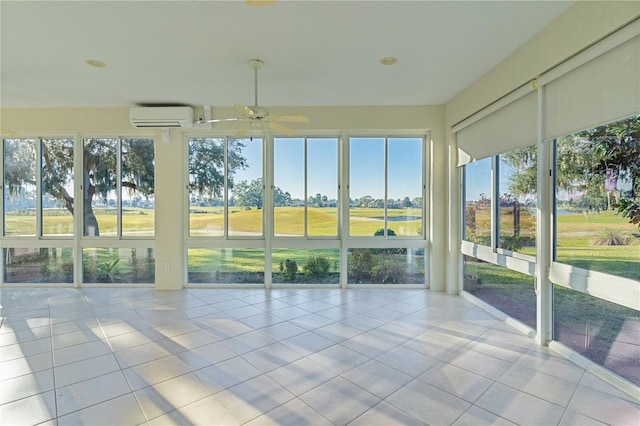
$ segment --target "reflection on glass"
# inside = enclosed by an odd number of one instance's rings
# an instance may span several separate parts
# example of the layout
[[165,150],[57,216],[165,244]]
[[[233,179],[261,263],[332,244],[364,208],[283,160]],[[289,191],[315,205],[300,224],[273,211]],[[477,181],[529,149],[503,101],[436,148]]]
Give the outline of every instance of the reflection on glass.
[[463,289],[483,301],[532,328],[536,330],[536,297],[534,285],[535,278],[500,266],[484,262],[469,256],[464,256],[464,264]]
[[339,249],[274,249],[272,253],[272,283],[277,284],[339,284],[340,280],[340,253]]
[[348,274],[347,281],[351,284],[425,284],[425,256],[424,249],[408,248],[353,248],[348,250],[347,264]]
[[307,183],[308,187],[307,232],[308,236],[338,236],[338,140],[334,138],[314,138],[307,140]]
[[4,139],[3,143],[4,181],[4,235],[11,236],[35,236],[36,230],[36,139]]
[[640,312],[636,310],[625,307],[579,292],[554,284],[553,310],[554,328],[554,339],[584,356],[625,378],[635,384],[640,386],[640,342],[637,337],[640,332]]
[[628,119],[573,134],[556,140],[556,228],[555,251],[557,261],[581,268],[603,272],[633,279],[640,280],[640,229],[638,223],[631,223],[632,217],[640,217],[640,171],[638,160],[640,156],[640,117],[636,116]]
[[245,167],[238,167],[228,160],[227,164],[229,196],[229,215],[228,222],[229,236],[246,236],[259,237],[263,235],[263,215],[262,211],[264,190],[263,173],[263,139],[254,138],[250,139],[228,140],[228,157],[230,152],[234,150],[238,162],[242,162]]
[[305,194],[305,140],[301,138],[275,138],[274,143],[274,187],[273,191],[274,213],[274,236],[304,236]]
[[384,216],[385,194],[385,138],[350,138],[349,146],[350,150],[350,165],[349,174],[350,178],[349,189],[350,194],[349,227],[351,236],[373,236],[381,229],[384,234],[385,220]]
[[402,236],[420,236],[422,232],[423,203],[422,196],[422,169],[423,159],[422,138],[390,138],[388,142],[388,188],[387,211],[387,234]]
[[74,169],[73,165],[74,157],[74,141],[70,139],[43,139],[41,142],[42,164],[42,235],[69,236],[73,235],[74,197]]
[[265,266],[263,249],[245,249],[229,248],[215,249],[193,248],[188,250],[188,284],[264,284],[264,272]]
[[465,196],[464,203],[465,208],[464,219],[464,240],[484,245],[491,246],[491,195],[492,191],[491,178],[491,157],[470,163],[464,166],[464,192]]
[[[189,138],[188,176],[189,186],[189,236],[224,236],[224,231],[225,197],[224,193],[225,177],[225,138]],[[229,150],[230,170],[234,170],[244,164],[238,156],[239,143],[232,143]]]
[[83,158],[84,169],[83,174],[83,210],[84,236],[116,235],[117,229],[117,156],[117,139],[107,139],[91,138],[84,139]]
[[73,248],[3,248],[4,270],[4,283],[64,283],[68,284],[73,282]]
[[122,159],[122,191],[121,195],[122,209],[122,236],[154,236],[155,196],[155,172],[154,141],[150,139],[123,139],[121,143]]
[[535,146],[515,150],[499,156],[499,178],[498,182],[499,204],[499,247],[509,250],[535,256],[536,218],[537,170],[537,150]]
[[153,248],[140,249],[132,248],[83,248],[83,283],[136,283],[153,284],[155,280],[155,256]]

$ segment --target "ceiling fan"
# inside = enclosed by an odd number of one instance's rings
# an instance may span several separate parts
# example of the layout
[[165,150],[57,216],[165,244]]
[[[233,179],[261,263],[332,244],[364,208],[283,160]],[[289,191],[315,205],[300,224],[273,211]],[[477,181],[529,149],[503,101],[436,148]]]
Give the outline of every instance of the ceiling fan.
[[264,65],[263,61],[256,59],[252,59],[247,62],[254,70],[254,106],[248,106],[237,104],[232,105],[243,115],[239,118],[216,119],[206,120],[210,123],[236,121],[242,121],[248,123],[236,132],[235,136],[240,137],[244,136],[250,131],[257,128],[265,129],[266,128],[282,133],[289,136],[294,136],[297,132],[293,129],[280,123],[283,122],[288,122],[309,123],[308,117],[301,115],[270,115],[267,109],[258,105],[258,70]]

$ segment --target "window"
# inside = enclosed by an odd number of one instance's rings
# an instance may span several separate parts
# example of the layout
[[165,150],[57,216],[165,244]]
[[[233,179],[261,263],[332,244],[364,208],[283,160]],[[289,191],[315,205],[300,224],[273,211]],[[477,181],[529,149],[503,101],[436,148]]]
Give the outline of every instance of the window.
[[84,236],[94,237],[103,236],[154,236],[154,183],[155,177],[154,140],[146,139],[97,138],[86,138],[83,142],[83,184],[82,188]]
[[272,283],[277,284],[339,284],[340,280],[340,249],[286,249],[280,248],[278,249],[273,249],[272,256],[273,267],[272,268]]
[[57,247],[40,248],[32,247],[27,248],[21,247],[3,248],[4,270],[3,282],[13,284],[36,283],[56,284],[57,283],[73,283],[73,249]]
[[243,139],[223,138],[190,138],[188,143],[189,211],[189,235],[193,237],[220,237],[224,236],[239,237],[261,237],[263,233],[263,217],[262,213],[264,188],[263,177],[263,140],[256,138]]
[[101,284],[136,283],[151,284],[155,282],[155,257],[153,248],[85,248],[82,253],[83,259],[83,283],[90,284]]
[[515,150],[499,156],[498,169],[499,167],[498,192],[499,200],[498,243],[499,247],[504,249],[534,256],[536,255],[536,221],[537,171],[537,150],[535,146]]
[[484,245],[491,246],[492,224],[491,201],[492,197],[491,158],[486,158],[464,166],[464,220],[463,239],[467,241]]
[[555,213],[555,260],[577,267],[640,280],[640,242],[638,225],[629,221],[634,217],[640,217],[637,207],[640,203],[640,167],[638,161],[640,157],[640,115],[628,119],[572,134],[555,141],[555,180],[556,186]]
[[274,236],[284,236],[337,237],[338,231],[338,140],[334,138],[275,138],[274,143]]
[[189,248],[188,253],[188,284],[264,284],[265,254],[264,249],[246,248],[220,248],[216,249],[200,248]]
[[38,141],[34,139],[3,139],[4,161],[4,236],[36,236],[36,187],[37,183],[36,174],[36,148]]
[[73,191],[73,139],[4,139],[4,146],[4,235],[11,236],[72,236],[74,204]]
[[637,333],[640,328],[639,311],[619,305],[561,286],[554,285],[553,310],[553,320],[554,339],[595,362],[611,370],[635,384],[640,386],[640,359],[638,355],[638,346]]
[[425,285],[425,252],[424,248],[403,248],[352,248],[348,250],[347,265],[348,272],[347,281],[351,284],[412,284]]
[[424,143],[422,138],[350,138],[349,144],[350,172],[349,190],[350,194],[349,223],[351,236],[388,236],[419,237],[423,235],[423,191]]
[[535,278],[509,269],[504,267],[485,262],[470,256],[464,256],[464,266],[463,289],[483,301],[536,330],[536,298],[534,284]]

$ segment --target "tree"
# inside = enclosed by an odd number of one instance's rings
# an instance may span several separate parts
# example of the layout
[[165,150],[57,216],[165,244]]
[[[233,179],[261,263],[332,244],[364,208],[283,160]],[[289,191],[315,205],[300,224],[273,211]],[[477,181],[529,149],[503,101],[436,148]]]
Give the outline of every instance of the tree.
[[[235,186],[234,195],[236,205],[247,208],[255,207],[260,210],[263,206],[263,195],[264,187],[262,178],[258,178],[250,182],[242,181]],[[290,205],[292,201],[290,193],[282,191],[279,187],[274,187],[274,206],[278,207]]]
[[[189,141],[189,189],[193,192],[197,192],[201,197],[205,197],[224,199],[224,178],[225,164],[224,139],[208,138],[194,138]],[[227,139],[227,186],[230,191],[234,188],[234,179],[236,171],[244,169],[249,165],[242,153],[245,146],[244,141],[236,139]]]
[[244,207],[247,209],[254,207],[261,209],[263,205],[263,189],[264,187],[262,178],[258,178],[250,182],[242,181],[237,184],[234,191],[234,196],[236,205]]
[[[576,207],[589,210],[600,210],[612,207],[633,223],[634,218],[638,216],[640,208],[633,207],[640,205],[640,131],[640,116],[635,116],[627,119],[579,132],[557,140],[556,184],[558,188],[565,190],[576,190],[582,195]],[[501,156],[502,160],[514,168],[509,191],[516,196],[536,193],[536,180],[537,156],[535,147],[525,147]],[[616,189],[620,181],[628,182],[628,189],[622,190]],[[610,204],[611,192],[617,199],[616,203]]]
[[409,197],[407,195],[402,201],[402,207],[407,208],[413,207],[413,205]]
[[[107,203],[108,194],[117,188],[117,139],[84,139],[83,148],[83,161],[82,204],[84,223],[84,235],[99,236],[99,225],[94,212],[92,204],[95,198]],[[41,139],[42,173],[42,191],[57,200],[74,216],[78,207],[73,196],[67,189],[73,178],[74,148],[73,139]],[[123,188],[148,196],[154,194],[154,149],[152,140],[140,139],[122,139],[121,184]],[[8,139],[4,141],[5,175],[5,184],[13,194],[29,185],[36,186],[35,175],[36,159],[35,154],[36,140]],[[8,160],[11,166],[6,167]]]
[[276,207],[287,206],[292,204],[291,194],[288,192],[283,192],[279,187],[275,187],[274,192],[274,206]]

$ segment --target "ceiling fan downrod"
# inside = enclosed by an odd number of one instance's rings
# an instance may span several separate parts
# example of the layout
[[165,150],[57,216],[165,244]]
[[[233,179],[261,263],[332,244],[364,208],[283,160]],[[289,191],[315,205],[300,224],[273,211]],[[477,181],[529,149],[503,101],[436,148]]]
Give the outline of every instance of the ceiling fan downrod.
[[252,59],[248,61],[249,65],[254,69],[254,106],[257,107],[258,105],[258,69],[260,69],[264,64],[265,63],[261,60],[257,59]]

